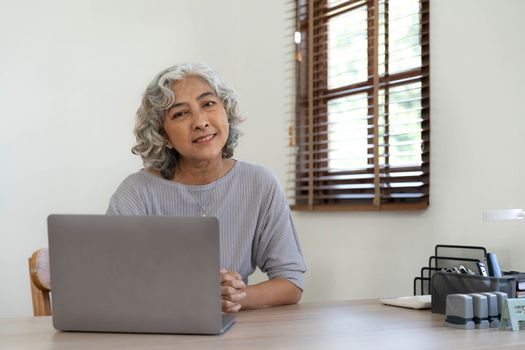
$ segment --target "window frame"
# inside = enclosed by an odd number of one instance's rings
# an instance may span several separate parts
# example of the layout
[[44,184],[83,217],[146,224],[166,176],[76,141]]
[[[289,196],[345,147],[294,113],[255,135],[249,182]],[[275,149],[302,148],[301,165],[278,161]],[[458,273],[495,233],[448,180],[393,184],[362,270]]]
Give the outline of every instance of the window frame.
[[[290,129],[290,145],[294,147],[293,157],[294,169],[293,190],[291,209],[301,211],[380,210],[418,210],[427,208],[429,204],[430,150],[429,31],[429,0],[419,0],[420,8],[420,22],[421,66],[398,73],[390,74],[388,68],[389,56],[388,43],[388,11],[384,11],[385,27],[385,74],[380,76],[378,70],[378,16],[374,16],[380,2],[387,6],[390,0],[354,0],[344,1],[331,8],[327,7],[328,0],[296,0],[296,29],[307,39],[296,45],[295,59],[296,63],[296,113],[293,125]],[[388,187],[396,180],[383,182],[381,177],[390,170],[380,170],[379,159],[379,147],[383,148],[385,163],[389,164],[389,148],[388,136],[382,136],[384,146],[379,146],[379,88],[384,87],[384,127],[388,135],[389,90],[393,87],[407,85],[414,82],[421,83],[421,112],[422,162],[420,166],[406,167],[405,171],[413,171],[422,172],[423,176],[405,177],[404,181],[423,181],[422,196],[416,200],[386,200],[384,196],[392,189]],[[330,171],[328,162],[329,158],[328,149],[322,151],[319,144],[328,144],[328,103],[334,99],[353,95],[358,92],[367,94],[367,99],[373,102],[368,104],[368,116],[373,116],[373,128],[369,128],[367,146],[368,165],[366,169],[349,171]],[[328,89],[328,40],[327,23],[331,17],[355,10],[363,6],[367,6],[367,65],[368,80],[332,89]],[[370,186],[370,177],[359,180],[337,180],[337,177],[367,176],[373,174],[374,194],[373,199],[324,199],[322,193],[329,193],[335,186],[354,185]],[[351,193],[359,194],[359,189]]]

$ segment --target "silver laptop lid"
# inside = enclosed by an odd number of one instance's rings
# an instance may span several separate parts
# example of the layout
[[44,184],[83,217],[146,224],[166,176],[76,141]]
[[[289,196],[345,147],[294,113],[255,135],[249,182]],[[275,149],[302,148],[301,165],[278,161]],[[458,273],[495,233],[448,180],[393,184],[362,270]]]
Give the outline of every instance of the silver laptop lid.
[[208,217],[108,216],[104,215],[49,215],[48,220],[48,230],[52,295],[53,324],[57,330],[120,332],[216,334],[221,332],[220,278],[219,273],[220,265],[219,226],[217,218]]

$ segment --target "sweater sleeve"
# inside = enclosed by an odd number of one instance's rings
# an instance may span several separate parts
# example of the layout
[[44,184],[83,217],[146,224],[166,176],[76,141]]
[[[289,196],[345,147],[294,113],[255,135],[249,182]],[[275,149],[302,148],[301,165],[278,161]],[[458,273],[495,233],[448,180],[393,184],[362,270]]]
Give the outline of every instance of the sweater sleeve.
[[141,189],[141,185],[140,181],[136,175],[132,174],[125,179],[117,189],[115,193],[112,196],[110,200],[106,215],[147,215],[147,212],[144,199],[140,189]]
[[267,273],[270,279],[279,278],[284,278],[289,280],[302,290],[304,289],[304,274],[306,267],[302,254],[299,243],[296,230],[291,216],[291,212],[285,196],[276,179],[272,176],[268,191],[267,203],[263,207],[259,217],[260,223],[256,237],[257,248],[255,253],[256,263],[263,272]]

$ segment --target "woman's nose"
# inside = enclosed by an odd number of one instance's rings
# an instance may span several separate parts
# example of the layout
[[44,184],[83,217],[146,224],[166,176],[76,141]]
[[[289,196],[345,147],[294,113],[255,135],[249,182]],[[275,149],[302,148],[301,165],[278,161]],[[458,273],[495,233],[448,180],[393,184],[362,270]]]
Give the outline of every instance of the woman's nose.
[[193,113],[193,130],[197,130],[205,128],[209,126],[209,123],[206,116],[202,111],[198,110]]

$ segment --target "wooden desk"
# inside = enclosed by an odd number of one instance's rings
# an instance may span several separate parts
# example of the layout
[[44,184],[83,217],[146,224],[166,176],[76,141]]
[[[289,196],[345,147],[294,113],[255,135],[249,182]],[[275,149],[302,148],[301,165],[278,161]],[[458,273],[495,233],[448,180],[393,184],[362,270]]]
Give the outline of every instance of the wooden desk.
[[21,349],[160,349],[262,349],[266,350],[289,349],[475,349],[525,348],[525,332],[500,331],[496,329],[464,331],[443,326],[443,316],[433,314],[428,310],[413,310],[381,305],[377,300],[362,300],[341,302],[309,303],[263,310],[246,311],[239,313],[236,324],[225,334],[220,336],[91,333],[59,332],[53,330],[50,317],[11,318],[0,318],[0,349],[16,350]]

